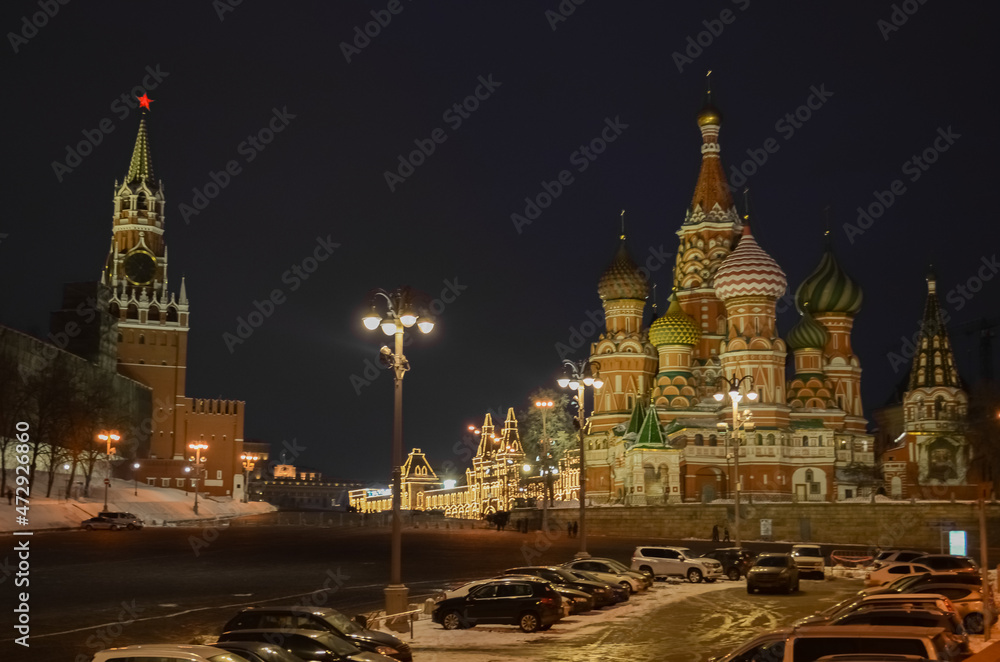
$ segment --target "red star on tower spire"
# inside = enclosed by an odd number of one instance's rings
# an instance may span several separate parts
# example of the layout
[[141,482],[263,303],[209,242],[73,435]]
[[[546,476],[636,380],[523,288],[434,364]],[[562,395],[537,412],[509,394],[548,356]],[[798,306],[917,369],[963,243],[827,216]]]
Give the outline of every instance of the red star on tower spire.
[[150,105],[152,101],[145,92],[141,97],[137,97],[141,109],[152,110]]

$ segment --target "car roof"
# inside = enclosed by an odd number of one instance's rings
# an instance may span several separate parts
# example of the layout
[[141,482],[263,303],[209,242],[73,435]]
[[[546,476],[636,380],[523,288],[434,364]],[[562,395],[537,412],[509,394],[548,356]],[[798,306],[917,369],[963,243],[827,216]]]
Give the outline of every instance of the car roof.
[[276,611],[287,612],[308,613],[316,615],[328,614],[337,611],[327,607],[313,607],[302,605],[255,605],[243,609],[241,613],[247,611]]
[[271,628],[248,628],[232,630],[222,633],[225,635],[230,635],[242,633],[247,634],[274,633],[279,631],[282,636],[297,635],[302,635],[314,639],[320,637],[333,636],[348,644],[352,643],[338,637],[325,630],[303,629],[292,629],[269,627]]
[[758,555],[758,558],[767,557],[786,557],[791,555],[786,552],[765,552]]
[[134,657],[141,653],[145,656],[163,655],[168,654],[175,655],[184,654],[192,658],[198,656],[206,658],[229,652],[213,646],[188,644],[143,644],[141,645],[132,645],[102,650],[95,654],[95,659],[101,659],[111,656],[113,660],[115,656]]
[[936,627],[902,626],[878,626],[874,628],[868,625],[851,625],[831,627],[827,625],[810,625],[795,627],[795,636],[840,637],[861,637],[888,638],[901,636],[910,637],[932,637],[944,632],[944,628]]

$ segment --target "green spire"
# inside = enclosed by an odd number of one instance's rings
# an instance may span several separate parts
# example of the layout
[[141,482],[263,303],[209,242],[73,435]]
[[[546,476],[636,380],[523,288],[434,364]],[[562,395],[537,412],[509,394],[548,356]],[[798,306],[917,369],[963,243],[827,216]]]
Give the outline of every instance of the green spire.
[[645,410],[641,398],[636,397],[633,409],[625,434],[633,433],[637,435],[640,432],[645,414]]
[[655,406],[651,406],[648,411],[644,420],[635,444],[636,447],[659,448],[665,447],[664,440],[660,426]]
[[148,187],[153,189],[157,186],[153,171],[145,118],[144,116],[140,121],[139,129],[127,176],[124,181],[129,184],[139,181],[145,181]]

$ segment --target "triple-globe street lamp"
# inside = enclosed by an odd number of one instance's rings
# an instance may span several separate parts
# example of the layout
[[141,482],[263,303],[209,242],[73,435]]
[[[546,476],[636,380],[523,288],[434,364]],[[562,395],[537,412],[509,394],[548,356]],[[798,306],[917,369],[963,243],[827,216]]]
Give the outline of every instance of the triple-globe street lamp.
[[734,513],[734,540],[737,548],[741,548],[741,530],[740,495],[742,484],[739,468],[739,460],[741,443],[738,433],[740,427],[744,429],[745,436],[749,437],[755,431],[755,424],[752,418],[752,412],[746,409],[741,413],[737,407],[745,395],[739,391],[743,382],[748,382],[747,391],[745,397],[752,402],[757,399],[757,393],[753,389],[753,380],[751,374],[740,377],[734,374],[731,378],[720,377],[719,382],[725,390],[715,393],[714,398],[721,403],[728,396],[732,405],[732,426],[721,420],[717,425],[719,432],[726,435],[727,443],[732,439],[734,447],[733,453],[735,478],[734,500],[735,504]]
[[[394,414],[392,448],[392,517],[390,583],[384,590],[386,601],[386,614],[394,614],[406,611],[408,607],[408,589],[401,581],[401,467],[403,459],[402,448],[402,388],[403,378],[410,366],[403,352],[404,330],[416,325],[422,333],[427,334],[434,328],[434,320],[427,311],[417,309],[416,293],[405,287],[391,292],[381,289],[373,290],[370,296],[370,311],[361,319],[368,331],[380,327],[385,334],[394,337],[394,351],[384,345],[380,351],[380,361],[385,367],[394,370]],[[384,315],[378,312],[378,302],[384,303],[385,311]]]
[[256,463],[260,458],[259,454],[245,453],[241,455],[241,462],[244,472],[244,487],[243,502],[249,502],[249,470],[254,467]]
[[194,459],[195,465],[194,490],[195,491],[194,500],[194,513],[198,515],[198,490],[199,492],[198,481],[202,471],[201,464],[203,460],[201,456],[202,451],[208,449],[208,444],[204,442],[195,442],[188,445],[189,449],[194,450],[196,454]]
[[603,385],[603,381],[600,377],[600,364],[594,361],[582,360],[575,362],[569,359],[563,359],[565,375],[556,381],[560,387],[576,390],[578,407],[576,425],[579,431],[579,486],[578,491],[579,509],[578,535],[580,542],[580,550],[575,554],[575,558],[590,558],[586,548],[587,541],[586,524],[586,488],[585,445],[586,420],[585,405],[585,388],[589,386],[598,391]]
[[112,471],[111,464],[111,456],[115,453],[116,449],[112,448],[112,443],[116,443],[121,439],[116,431],[103,431],[96,437],[101,441],[106,443],[107,475],[105,479],[104,511],[108,511],[108,493]]

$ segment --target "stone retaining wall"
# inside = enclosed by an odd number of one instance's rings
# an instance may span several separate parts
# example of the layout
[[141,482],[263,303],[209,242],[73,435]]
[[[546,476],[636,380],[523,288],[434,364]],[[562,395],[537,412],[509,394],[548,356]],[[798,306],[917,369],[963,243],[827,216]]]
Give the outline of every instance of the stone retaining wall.
[[[741,530],[743,539],[848,544],[887,549],[909,547],[938,550],[941,546],[942,532],[954,529],[967,531],[967,553],[979,557],[979,517],[977,504],[968,502],[878,502],[874,503],[805,503],[741,504]],[[691,538],[710,538],[713,524],[719,524],[720,533],[727,526],[734,530],[734,505],[677,504],[670,506],[623,507],[592,507],[587,510],[587,534],[676,539]],[[1000,503],[987,503],[986,510],[989,547],[1000,547]],[[551,509],[548,517],[561,528],[579,517],[576,509]],[[540,525],[540,512],[519,510],[511,517],[512,521],[525,517],[531,519],[535,529]],[[771,536],[761,536],[761,520],[770,520]]]

